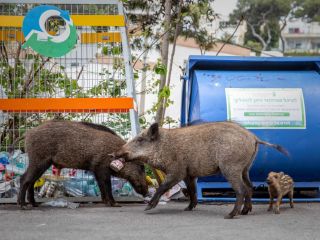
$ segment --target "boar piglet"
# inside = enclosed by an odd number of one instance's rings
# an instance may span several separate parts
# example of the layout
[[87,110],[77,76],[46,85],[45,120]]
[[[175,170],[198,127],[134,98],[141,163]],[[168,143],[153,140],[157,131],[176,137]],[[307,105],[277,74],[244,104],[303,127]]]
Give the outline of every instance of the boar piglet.
[[145,173],[143,164],[131,163],[126,163],[124,167],[121,171],[117,172],[112,171],[109,167],[112,160],[111,153],[118,150],[126,142],[110,129],[104,126],[89,123],[53,120],[45,123],[28,131],[25,137],[25,148],[29,158],[29,165],[25,173],[21,176],[20,185],[20,192],[18,198],[18,202],[24,210],[26,208],[25,195],[28,190],[28,200],[33,206],[37,205],[34,198],[34,191],[33,187],[35,182],[51,165],[55,165],[58,169],[69,168],[88,170],[93,172],[101,192],[101,197],[104,202],[113,206],[117,206],[112,195],[111,182],[111,174],[118,177],[126,179],[132,184],[136,192],[145,196],[147,193],[147,186]]
[[293,202],[294,184],[293,180],[290,176],[285,174],[282,172],[279,173],[275,172],[270,172],[268,175],[267,179],[269,196],[270,196],[270,201],[268,211],[271,211],[273,208],[273,202],[274,198],[277,198],[276,205],[274,212],[274,213],[279,214],[280,212],[279,208],[283,197],[284,196],[288,194],[290,201],[290,205],[292,209],[294,206]]
[[[147,206],[146,210],[154,208],[157,204],[162,194],[171,188],[181,180],[185,181],[190,198],[190,205],[184,210],[191,210],[197,205],[196,188],[195,178],[202,176],[207,176],[220,173],[229,181],[236,194],[237,199],[234,208],[225,218],[232,218],[239,213],[246,214],[253,209],[251,201],[252,193],[252,184],[249,178],[249,170],[258,150],[259,144],[264,144],[275,148],[286,155],[287,153],[281,146],[272,144],[259,140],[254,134],[237,124],[232,122],[217,122],[199,125],[168,130],[168,129],[159,128],[156,123],[127,143],[118,151],[115,154],[116,157],[123,157],[128,161],[138,161],[147,163],[155,168],[162,170],[166,173],[166,178],[162,185],[158,188],[155,194]],[[244,201],[244,208],[241,210]]]

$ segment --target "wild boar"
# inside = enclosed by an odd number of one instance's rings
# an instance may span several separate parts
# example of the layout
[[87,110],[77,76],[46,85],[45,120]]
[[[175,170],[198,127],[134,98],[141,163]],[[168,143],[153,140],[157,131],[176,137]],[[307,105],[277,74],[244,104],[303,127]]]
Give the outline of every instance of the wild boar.
[[270,201],[268,211],[271,211],[273,208],[273,199],[277,197],[276,206],[274,212],[275,214],[279,214],[280,212],[279,208],[283,197],[287,194],[288,194],[290,201],[290,205],[292,209],[294,206],[293,202],[294,184],[293,179],[288,175],[286,175],[282,172],[278,173],[274,172],[270,172],[268,175],[267,179],[269,196],[270,196]]
[[251,201],[252,193],[252,184],[249,178],[249,170],[258,150],[259,144],[264,144],[274,148],[283,153],[288,154],[285,149],[278,145],[268,143],[260,140],[252,133],[234,122],[217,122],[168,130],[159,127],[157,123],[153,124],[149,129],[144,131],[127,143],[118,151],[113,155],[116,157],[123,157],[128,161],[144,162],[166,173],[166,179],[158,189],[146,208],[146,210],[150,210],[156,206],[162,194],[163,194],[181,180],[185,181],[190,199],[190,205],[184,210],[192,210],[197,205],[196,188],[195,178],[202,176],[206,176],[221,173],[230,183],[236,194],[236,202],[234,208],[225,218],[232,218],[240,212],[244,199],[244,206],[241,212],[243,215],[252,210],[252,205]]
[[104,126],[90,123],[52,120],[45,123],[28,131],[25,136],[25,148],[29,158],[29,165],[25,173],[21,176],[20,183],[20,192],[18,196],[18,204],[20,204],[22,209],[26,209],[25,196],[28,190],[28,200],[33,206],[37,206],[34,197],[34,191],[33,187],[36,180],[52,165],[59,169],[66,168],[72,168],[92,171],[98,183],[101,193],[101,197],[103,202],[112,206],[117,206],[112,195],[111,182],[111,175],[128,180],[137,192],[143,195],[147,195],[147,188],[146,177],[143,164],[131,163],[126,163],[124,167],[121,171],[117,172],[112,171],[109,167],[111,160],[110,153],[119,149],[125,142],[112,130]]

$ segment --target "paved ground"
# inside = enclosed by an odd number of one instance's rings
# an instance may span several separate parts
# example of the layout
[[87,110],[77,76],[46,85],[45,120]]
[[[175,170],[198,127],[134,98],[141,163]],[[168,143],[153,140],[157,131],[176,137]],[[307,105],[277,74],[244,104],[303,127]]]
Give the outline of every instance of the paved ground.
[[162,239],[186,240],[191,239],[201,240],[205,239],[216,240],[240,240],[245,239],[263,240],[292,239],[320,240],[320,204],[296,204],[295,208],[291,209],[285,203],[279,216],[266,211],[268,205],[254,205],[254,212],[247,216],[241,216],[231,220],[226,220],[222,217],[231,210],[232,205],[208,205],[200,204],[194,212],[182,212],[187,203],[175,203],[171,202],[165,205],[161,205],[147,213],[142,210],[146,207],[142,204],[125,205],[121,208],[106,208],[101,205],[85,205],[75,209],[61,209],[49,207],[40,207],[35,210],[23,211],[12,205],[0,205],[0,240],[7,240],[51,239],[68,240],[88,239],[93,240],[145,239],[149,240]]

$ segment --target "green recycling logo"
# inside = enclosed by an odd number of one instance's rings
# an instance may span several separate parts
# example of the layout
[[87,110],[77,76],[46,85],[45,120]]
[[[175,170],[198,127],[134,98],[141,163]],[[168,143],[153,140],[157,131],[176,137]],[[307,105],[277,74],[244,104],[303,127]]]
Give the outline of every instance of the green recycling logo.
[[[22,47],[24,48],[31,47],[35,51],[40,54],[47,57],[60,57],[65,55],[73,49],[77,41],[77,35],[76,28],[73,24],[73,22],[69,15],[68,11],[64,11],[54,6],[45,5],[41,5],[34,8],[28,12],[24,19],[22,29],[24,35],[26,40]],[[61,35],[55,36],[50,35],[47,31],[45,26],[47,21],[50,17],[61,17],[65,22],[65,31]]]

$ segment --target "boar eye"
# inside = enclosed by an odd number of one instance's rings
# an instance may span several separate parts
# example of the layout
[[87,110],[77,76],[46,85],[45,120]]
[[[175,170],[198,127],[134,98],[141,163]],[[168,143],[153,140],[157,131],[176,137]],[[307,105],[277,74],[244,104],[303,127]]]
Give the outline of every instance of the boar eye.
[[142,142],[143,140],[143,138],[142,137],[138,137],[137,140],[138,142]]

